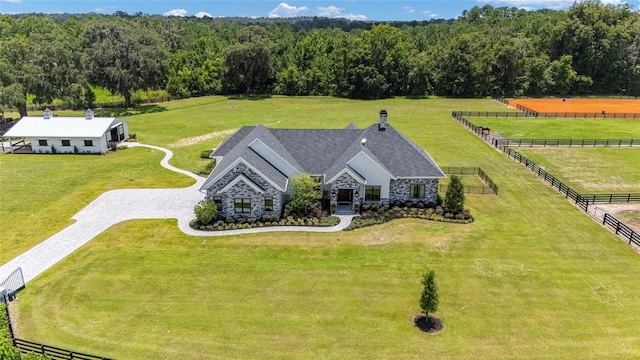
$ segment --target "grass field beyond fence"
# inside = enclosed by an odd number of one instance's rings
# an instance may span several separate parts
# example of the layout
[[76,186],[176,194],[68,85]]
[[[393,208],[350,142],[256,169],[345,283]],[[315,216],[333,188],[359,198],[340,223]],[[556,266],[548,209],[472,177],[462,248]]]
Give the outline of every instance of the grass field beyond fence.
[[611,193],[640,192],[640,148],[528,148],[518,148],[518,151],[570,186],[575,190],[581,193]]
[[[138,134],[142,142],[171,147],[177,155],[172,164],[198,170],[201,150],[217,146],[234,128],[261,123],[280,128],[366,126],[377,122],[379,109],[387,109],[389,123],[428,151],[438,163],[481,167],[500,187],[500,196],[468,196],[466,205],[477,220],[465,225],[406,219],[347,232],[325,234],[303,233],[279,233],[205,238],[182,235],[173,219],[133,221],[117,224],[28,284],[14,304],[20,338],[120,359],[229,358],[411,359],[428,357],[450,359],[634,359],[640,357],[640,314],[638,310],[640,255],[564,199],[525,168],[497,151],[450,118],[452,110],[499,111],[504,106],[488,100],[402,99],[359,101],[329,98],[275,98],[253,101],[207,97],[162,104],[150,111],[128,116],[130,131]],[[444,330],[436,335],[423,334],[412,325],[413,316],[419,312],[420,278],[427,268],[435,269],[441,304],[436,314],[444,321]],[[46,227],[51,233],[61,229],[73,211],[57,212],[77,203],[61,195],[42,199],[47,210],[33,214],[33,222],[52,216],[56,225]],[[161,174],[156,159],[135,156],[124,162],[135,168],[150,164],[146,180]],[[2,170],[18,176],[25,164],[0,156]],[[51,190],[28,177],[22,186],[25,193]],[[45,173],[53,184],[66,179],[55,168]],[[17,224],[10,234],[22,234],[30,229],[29,221]],[[25,195],[1,199],[17,209]],[[28,168],[35,168],[47,159],[24,158]],[[82,168],[79,157],[66,159],[71,165]],[[97,164],[106,164],[110,157],[92,157]],[[82,188],[82,182],[67,186],[72,193]],[[95,177],[89,172],[82,177],[85,182]],[[167,185],[162,176],[155,185]],[[93,195],[99,186],[90,186]]]

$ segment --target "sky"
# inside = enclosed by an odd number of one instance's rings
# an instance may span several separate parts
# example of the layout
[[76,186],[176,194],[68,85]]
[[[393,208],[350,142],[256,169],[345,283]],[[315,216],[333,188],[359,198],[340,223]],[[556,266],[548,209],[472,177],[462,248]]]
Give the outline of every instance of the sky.
[[[0,13],[6,14],[29,13],[89,13],[112,14],[117,11],[123,11],[129,14],[140,13],[170,16],[278,18],[308,16],[315,16],[367,21],[404,21],[457,18],[462,12],[476,6],[491,5],[495,7],[515,7],[533,10],[546,8],[555,10],[568,9],[575,0],[429,0],[415,1],[393,0],[294,0],[281,1],[260,0],[132,0],[127,1],[115,0],[0,0]],[[621,4],[628,1],[622,0],[602,0],[603,3]],[[640,0],[629,0],[628,3],[637,11]]]

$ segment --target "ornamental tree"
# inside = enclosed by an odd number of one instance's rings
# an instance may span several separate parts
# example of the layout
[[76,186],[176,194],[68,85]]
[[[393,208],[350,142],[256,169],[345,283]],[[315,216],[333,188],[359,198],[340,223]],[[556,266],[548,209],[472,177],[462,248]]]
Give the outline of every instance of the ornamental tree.
[[424,286],[420,300],[420,306],[426,317],[428,318],[429,312],[436,312],[439,302],[437,287],[435,280],[435,270],[428,270],[423,277],[422,283]]
[[444,207],[450,211],[460,212],[464,210],[464,203],[465,199],[464,190],[464,186],[460,177],[452,174],[451,179],[446,192],[444,203]]
[[320,205],[320,201],[322,197],[322,191],[320,188],[320,183],[305,172],[292,177],[293,187],[291,196],[292,200],[288,205],[293,212],[304,215],[307,215],[310,209]]

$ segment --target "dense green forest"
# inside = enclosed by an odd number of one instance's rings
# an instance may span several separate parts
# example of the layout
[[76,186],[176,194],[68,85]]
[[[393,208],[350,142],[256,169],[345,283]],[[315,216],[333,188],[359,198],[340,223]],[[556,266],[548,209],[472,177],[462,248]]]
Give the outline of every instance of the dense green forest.
[[0,15],[0,105],[15,107],[25,115],[27,95],[37,104],[46,105],[57,99],[72,108],[91,106],[95,100],[91,85],[100,86],[123,96],[128,105],[135,90],[164,89],[175,97],[247,93],[296,95],[327,95],[361,99],[433,95],[459,97],[543,95],[548,94],[640,94],[640,14],[627,4],[615,5],[588,1],[574,4],[568,11],[539,10],[535,11],[487,5],[464,11],[458,19],[446,21],[374,23],[322,18],[266,19],[167,17],[118,12],[109,16],[95,14],[73,15]]

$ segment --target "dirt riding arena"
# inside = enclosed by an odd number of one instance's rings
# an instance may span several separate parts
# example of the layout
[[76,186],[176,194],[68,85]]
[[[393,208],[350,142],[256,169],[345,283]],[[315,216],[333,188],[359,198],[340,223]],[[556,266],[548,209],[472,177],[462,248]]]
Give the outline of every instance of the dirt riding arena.
[[604,111],[607,113],[640,113],[640,100],[602,99],[577,99],[567,98],[563,101],[562,97],[555,99],[509,99],[509,106],[515,108],[519,105],[541,113],[553,112],[564,113],[600,113]]

